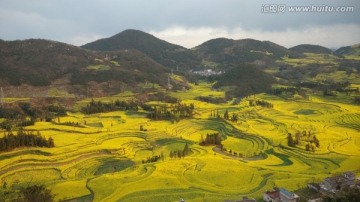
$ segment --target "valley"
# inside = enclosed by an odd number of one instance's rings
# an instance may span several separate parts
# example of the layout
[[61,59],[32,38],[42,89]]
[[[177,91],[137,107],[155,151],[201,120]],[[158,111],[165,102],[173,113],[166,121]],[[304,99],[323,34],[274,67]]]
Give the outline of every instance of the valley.
[[20,41],[0,41],[0,85],[1,89],[0,114],[0,201],[16,201],[27,187],[42,186],[51,192],[54,201],[74,202],[79,201],[180,201],[237,201],[246,196],[261,201],[265,192],[276,187],[299,193],[302,201],[312,198],[306,188],[309,183],[320,183],[326,178],[348,172],[360,176],[360,98],[359,94],[360,80],[359,45],[339,48],[336,52],[321,46],[304,44],[289,49],[268,41],[259,41],[251,39],[236,40],[221,38],[213,39],[191,49],[172,44],[138,30],[125,30],[119,34],[78,47],[58,42],[39,39],[32,39]]
[[[14,188],[30,184],[43,184],[55,194],[55,200],[100,201],[177,201],[180,197],[190,201],[212,201],[235,200],[245,196],[260,198],[263,192],[275,186],[295,190],[304,187],[310,182],[319,182],[324,178],[340,172],[351,171],[359,173],[360,153],[359,124],[360,120],[359,107],[348,104],[330,101],[323,97],[314,95],[309,99],[286,100],[273,95],[259,94],[245,98],[235,105],[230,102],[219,104],[213,104],[196,100],[196,96],[224,97],[224,92],[212,90],[209,82],[191,86],[191,90],[180,92],[172,92],[171,96],[181,99],[183,103],[193,103],[195,107],[194,117],[190,119],[183,119],[177,122],[166,120],[152,120],[147,117],[145,111],[116,111],[104,113],[86,114],[79,112],[67,112],[66,116],[53,119],[52,122],[37,122],[32,126],[28,126],[24,129],[39,131],[47,138],[52,137],[55,143],[55,148],[22,148],[0,154],[1,162],[0,175],[2,184],[6,182],[7,186]],[[310,130],[320,141],[320,146],[313,151],[306,151],[303,143],[294,147],[287,146],[287,134]],[[219,133],[223,139],[222,144],[227,151],[222,151],[213,146],[200,146],[199,142],[202,137],[215,132]],[[191,152],[185,157],[170,157],[170,152],[182,150],[187,143]],[[263,100],[273,104],[273,108],[249,105],[249,100]],[[223,115],[227,111],[238,116],[238,121],[224,120]],[[119,99],[128,99],[127,95],[114,97],[101,98],[102,102],[109,102]],[[145,159],[155,156],[163,156],[158,161],[151,163],[142,163]],[[70,122],[78,124],[73,126],[61,125]],[[216,111],[220,117],[212,116]],[[140,125],[146,130],[139,130]],[[87,102],[81,101],[80,106]]]

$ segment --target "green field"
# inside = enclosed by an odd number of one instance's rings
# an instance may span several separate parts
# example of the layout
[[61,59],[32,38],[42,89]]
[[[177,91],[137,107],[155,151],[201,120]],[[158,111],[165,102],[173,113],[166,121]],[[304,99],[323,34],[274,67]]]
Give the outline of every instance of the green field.
[[[313,96],[311,100],[302,99],[288,100],[265,94],[256,94],[256,99],[264,100],[274,105],[273,109],[259,106],[250,106],[246,97],[237,106],[230,103],[216,105],[194,100],[198,96],[224,97],[224,92],[211,90],[211,84],[201,83],[193,86],[190,90],[170,93],[174,97],[181,99],[183,103],[195,103],[195,118],[182,120],[178,122],[162,121],[152,121],[143,113],[118,111],[106,113],[87,115],[78,112],[68,113],[66,117],[61,117],[60,122],[78,122],[83,127],[77,127],[37,121],[34,126],[27,126],[27,130],[39,130],[46,138],[53,137],[55,144],[55,148],[21,148],[10,152],[0,153],[0,183],[6,182],[8,187],[18,187],[36,184],[43,184],[55,194],[55,200],[94,201],[179,201],[180,197],[188,201],[219,201],[240,199],[244,196],[250,196],[259,199],[264,191],[271,189],[275,186],[293,190],[305,187],[307,182],[319,182],[324,178],[340,172],[353,171],[360,175],[360,106],[332,101],[320,96]],[[305,150],[303,143],[293,148],[287,145],[287,134],[310,130],[320,141],[320,147],[313,152]],[[214,149],[214,146],[202,146],[198,144],[201,136],[218,131],[223,139],[223,144],[226,149],[241,154],[236,156]],[[238,115],[239,119],[235,122],[211,117],[213,110],[223,114],[225,110]],[[170,152],[183,149],[187,143],[192,152],[184,158],[170,158]],[[143,159],[159,154],[164,154],[164,159],[153,163],[142,163]],[[123,95],[98,99],[104,101],[109,101],[133,95],[128,92]],[[75,104],[77,108],[91,100],[85,100]],[[141,124],[147,131],[138,130]],[[288,61],[295,64],[297,61]]]

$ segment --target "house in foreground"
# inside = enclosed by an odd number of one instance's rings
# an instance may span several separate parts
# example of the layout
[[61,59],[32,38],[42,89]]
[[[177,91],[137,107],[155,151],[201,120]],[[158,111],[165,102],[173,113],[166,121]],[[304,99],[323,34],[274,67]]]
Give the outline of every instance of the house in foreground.
[[270,191],[267,190],[267,191],[263,193],[263,200],[266,202],[280,202],[280,192],[278,188],[274,188],[274,190]]
[[257,202],[256,199],[247,197],[248,196],[243,196],[242,200],[234,200],[236,201],[232,200],[226,200],[223,202]]
[[351,172],[345,172],[341,175],[337,175],[332,177],[328,177],[324,179],[322,183],[320,185],[322,190],[323,190],[326,192],[330,192],[334,193],[339,190],[349,187],[354,186],[355,184],[355,180],[356,176],[355,173]]
[[237,202],[255,202],[257,201],[253,198],[249,198],[246,196],[244,196],[242,200],[236,201]]
[[300,197],[298,195],[283,188],[280,188],[280,201],[283,202],[298,202],[300,201]]
[[300,197],[298,195],[283,188],[274,188],[274,190],[264,192],[263,196],[263,200],[267,202],[298,202],[300,201]]
[[312,189],[317,192],[320,192],[320,184],[316,183],[308,183],[308,188],[311,189]]

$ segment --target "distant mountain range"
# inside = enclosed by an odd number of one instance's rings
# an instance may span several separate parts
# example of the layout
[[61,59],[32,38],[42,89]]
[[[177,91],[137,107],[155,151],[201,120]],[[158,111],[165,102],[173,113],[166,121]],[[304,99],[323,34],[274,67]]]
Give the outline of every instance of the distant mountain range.
[[[189,70],[210,68],[222,71],[227,71],[233,68],[242,68],[249,69],[249,64],[256,66],[272,66],[283,57],[292,58],[303,58],[305,53],[328,54],[334,54],[340,57],[352,55],[358,56],[360,52],[359,45],[340,48],[333,53],[330,49],[316,45],[299,45],[288,49],[284,47],[268,41],[261,41],[250,39],[236,40],[221,38],[210,40],[192,49],[188,49],[162,40],[142,31],[134,30],[127,30],[108,38],[98,40],[79,47],[49,40],[33,39],[18,41],[6,41],[0,40],[0,86],[21,86],[25,84],[32,86],[47,86],[62,85],[67,92],[88,96],[97,96],[117,93],[122,90],[135,87],[139,82],[154,83],[166,87],[169,73],[173,70],[178,70],[177,74],[188,76]],[[255,86],[257,79],[272,81],[264,71],[254,70],[256,71],[234,71],[242,74],[241,78],[252,77]],[[219,83],[226,83],[223,78],[219,77]],[[254,74],[265,74],[260,76],[254,78]],[[236,78],[233,74],[232,79]]]

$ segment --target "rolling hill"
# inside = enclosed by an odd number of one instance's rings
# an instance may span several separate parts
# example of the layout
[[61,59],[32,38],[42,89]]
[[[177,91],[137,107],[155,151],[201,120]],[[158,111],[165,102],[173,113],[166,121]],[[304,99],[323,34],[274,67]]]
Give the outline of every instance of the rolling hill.
[[[58,42],[38,39],[32,39],[21,41],[0,41],[0,72],[0,86],[17,86],[28,85],[37,87],[46,86],[51,86],[55,83],[70,92],[77,94],[84,94],[90,96],[116,93],[125,88],[131,88],[140,82],[148,82],[158,84],[163,87],[167,84],[166,80],[169,69],[156,62],[141,52],[134,50],[128,50],[108,52],[95,52],[78,47]],[[94,89],[89,91],[85,89]]]
[[273,61],[287,55],[290,57],[301,57],[303,54],[289,50],[284,47],[268,41],[260,41],[252,39],[233,40],[229,39],[221,38],[216,39],[210,40],[194,48],[195,52],[200,55],[203,59],[214,62],[222,64],[243,63],[249,63],[253,62],[257,60],[267,61],[268,60]]
[[150,34],[141,31],[135,30],[126,30],[109,38],[100,39],[96,41],[81,46],[86,49],[98,51],[109,51],[128,50],[135,49],[145,54],[150,57],[157,62],[167,67],[172,68],[180,67],[187,70],[201,63],[196,54],[185,48],[178,45],[172,44],[163,40],[157,38]]
[[331,54],[332,52],[332,50],[328,48],[321,46],[317,45],[305,44],[301,44],[303,45],[298,45],[293,47],[288,50],[290,50],[301,53],[309,53],[326,54]]
[[334,54],[341,56],[360,56],[360,44],[355,44],[357,45],[342,47],[340,48],[335,51]]
[[18,41],[0,41],[0,71],[3,72],[0,76],[2,83],[7,83],[11,85],[16,85],[27,84],[35,86],[45,86],[51,84],[51,81],[60,77],[76,69],[90,65],[92,60],[97,57],[89,51],[84,50],[78,47],[58,42],[45,40],[31,39],[30,40]]
[[[268,89],[262,84],[275,82],[270,76],[280,78],[284,83],[293,84],[305,81],[322,82],[321,78],[328,74],[333,74],[334,80],[344,81],[351,75],[352,80],[356,80],[357,75],[354,71],[358,68],[359,45],[340,48],[332,54],[331,50],[321,46],[306,44],[296,46],[289,49],[269,41],[260,41],[252,39],[237,40],[222,38],[212,39],[192,49],[187,49],[178,45],[172,44],[157,38],[150,34],[136,30],[127,30],[108,38],[98,40],[79,47],[53,41],[37,39],[32,39],[20,41],[6,41],[0,40],[0,86],[26,86],[45,87],[60,86],[68,92],[88,96],[97,96],[113,94],[123,90],[136,88],[140,82],[157,84],[166,88],[168,74],[177,66],[181,72],[174,72],[182,75],[193,76],[189,70],[206,70],[210,68],[226,73],[212,78],[218,83],[213,87],[222,87],[227,85],[237,88],[230,94],[242,96],[246,94],[257,92],[261,89]],[[187,84],[177,83],[176,90]],[[297,68],[301,63],[302,69]]]

